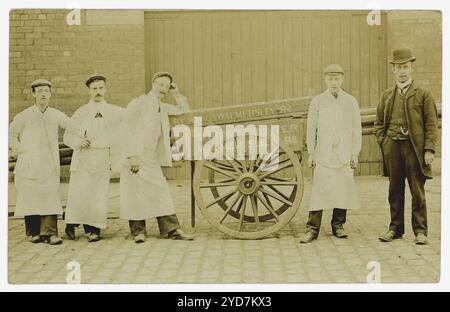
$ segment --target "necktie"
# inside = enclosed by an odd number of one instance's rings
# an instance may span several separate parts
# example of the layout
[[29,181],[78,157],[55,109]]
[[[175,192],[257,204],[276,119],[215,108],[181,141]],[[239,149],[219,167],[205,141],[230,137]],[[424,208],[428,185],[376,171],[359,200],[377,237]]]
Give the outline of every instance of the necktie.
[[410,85],[406,85],[408,86],[403,86],[405,87],[401,88],[401,92],[403,95],[406,94],[407,91]]

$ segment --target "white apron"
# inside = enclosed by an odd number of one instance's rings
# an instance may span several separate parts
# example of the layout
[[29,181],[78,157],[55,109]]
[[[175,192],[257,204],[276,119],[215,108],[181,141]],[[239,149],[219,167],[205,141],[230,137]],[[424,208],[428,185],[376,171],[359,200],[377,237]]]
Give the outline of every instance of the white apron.
[[39,143],[34,146],[38,147],[33,151],[33,157],[37,161],[33,163],[38,167],[32,169],[35,173],[32,177],[26,176],[27,172],[15,174],[15,185],[17,192],[17,200],[14,215],[20,217],[34,215],[49,215],[62,214],[62,209],[59,191],[60,178],[53,161],[53,153],[47,133],[45,123],[44,114],[42,114],[40,121],[40,126],[35,128],[38,132],[37,136]]
[[351,210],[360,208],[360,203],[359,198],[354,181],[353,172],[350,166],[345,166],[338,168],[330,168],[317,163],[314,172],[313,183],[312,188],[310,206],[310,211],[314,211],[338,208]]
[[139,172],[135,174],[131,172],[127,160],[123,162],[121,170],[120,185],[120,218],[128,220],[143,220],[156,217],[171,215],[175,213],[169,186],[164,176],[157,157],[157,148],[158,142],[161,138],[161,118],[160,113],[152,113],[153,118],[146,123],[147,127],[144,132],[149,134],[145,141],[144,149],[141,158],[141,162]]
[[312,99],[308,113],[307,138],[308,153],[315,156],[316,163],[311,194],[310,211],[338,208],[345,209],[360,209],[359,198],[354,181],[353,172],[350,166],[351,156],[359,154],[361,147],[362,130],[358,103],[355,98],[341,90],[336,99],[328,90]]
[[108,199],[108,192],[110,181],[110,150],[108,146],[107,135],[107,126],[104,118],[94,118],[92,117],[85,120],[81,127],[86,134],[85,137],[90,140],[91,144],[90,149],[79,149],[79,163],[75,170],[71,170],[71,173],[65,221],[68,224],[83,224],[93,226],[101,229],[105,229],[107,225]]

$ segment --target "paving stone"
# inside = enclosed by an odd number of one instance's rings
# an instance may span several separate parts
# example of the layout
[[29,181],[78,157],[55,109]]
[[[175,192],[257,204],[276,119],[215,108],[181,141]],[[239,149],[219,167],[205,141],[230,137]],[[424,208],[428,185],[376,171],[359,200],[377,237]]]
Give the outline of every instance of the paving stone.
[[[136,245],[130,236],[127,220],[108,219],[108,228],[103,233],[103,240],[95,244],[88,244],[82,235],[77,241],[66,241],[60,246],[37,245],[29,243],[24,236],[23,219],[9,218],[8,270],[10,283],[23,284],[56,283],[65,285],[68,272],[67,263],[76,260],[81,266],[82,283],[96,284],[109,283],[123,284],[128,283],[149,284],[172,283],[366,283],[368,273],[367,264],[371,261],[379,261],[383,283],[433,283],[438,281],[440,276],[440,211],[430,207],[429,217],[430,233],[428,246],[419,247],[414,244],[414,236],[408,223],[404,239],[388,244],[378,242],[378,235],[386,231],[389,218],[389,212],[386,193],[388,180],[377,177],[356,177],[357,185],[363,208],[359,211],[349,211],[346,229],[350,236],[345,241],[333,238],[329,225],[324,225],[319,239],[311,244],[299,244],[299,238],[306,230],[307,208],[310,186],[306,179],[305,194],[301,208],[290,224],[279,232],[276,238],[242,241],[227,237],[214,228],[199,214],[196,221],[196,229],[189,228],[191,214],[184,204],[190,200],[189,186],[183,181],[168,181],[173,191],[177,214],[186,231],[196,233],[196,240],[192,242],[176,241],[159,238],[156,223],[152,221],[148,223],[149,238],[145,244]],[[427,193],[427,203],[432,207],[440,207],[440,194]],[[429,183],[439,190],[441,179],[434,179]],[[118,194],[118,184],[112,183],[111,190]],[[327,210],[323,220],[328,220],[332,215]],[[64,224],[60,219],[58,227],[63,230]],[[175,189],[177,183],[187,187]]]

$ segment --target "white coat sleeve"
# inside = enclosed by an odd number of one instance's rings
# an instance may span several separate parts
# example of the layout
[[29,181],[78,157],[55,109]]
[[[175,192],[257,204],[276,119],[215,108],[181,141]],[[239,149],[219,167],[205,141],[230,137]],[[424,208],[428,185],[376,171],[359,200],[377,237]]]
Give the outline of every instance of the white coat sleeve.
[[190,107],[186,96],[182,95],[178,95],[180,96],[175,97],[176,103],[176,105],[173,105],[164,103],[165,106],[166,104],[168,115],[181,115],[190,112]]
[[124,153],[125,158],[142,155],[144,148],[144,140],[142,128],[142,117],[144,117],[144,113],[142,112],[141,105],[139,105],[139,98],[138,98],[130,102],[122,116],[121,134],[122,140],[124,140]]
[[353,123],[352,132],[352,155],[354,156],[358,156],[361,150],[362,146],[362,131],[361,118],[359,106],[359,105],[355,98],[354,102],[353,107],[352,125]]
[[20,135],[23,130],[25,127],[26,122],[25,121],[25,116],[22,112],[15,117],[10,125],[9,134],[9,145],[11,149],[14,156],[16,156],[22,152],[23,152],[23,150],[20,141]]
[[307,146],[308,154],[313,155],[315,154],[315,152],[317,141],[317,137],[318,115],[319,114],[318,107],[318,101],[315,99],[313,99],[310,105],[308,110],[307,125],[307,129],[306,142]]
[[64,136],[63,138],[64,144],[68,146],[74,150],[78,149],[81,147],[81,143],[83,139],[79,134],[80,130],[81,123],[83,116],[81,109],[78,109],[68,121],[65,130]]
[[70,118],[65,114],[63,112],[59,112],[58,115],[58,123],[60,128],[65,129],[67,128]]

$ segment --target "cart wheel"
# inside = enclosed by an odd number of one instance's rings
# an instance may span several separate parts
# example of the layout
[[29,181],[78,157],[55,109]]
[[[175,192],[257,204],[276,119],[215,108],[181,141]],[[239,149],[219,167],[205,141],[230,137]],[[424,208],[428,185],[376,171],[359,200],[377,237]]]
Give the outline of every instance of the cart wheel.
[[[209,223],[224,233],[239,239],[259,239],[277,232],[286,225],[295,215],[299,208],[303,194],[303,179],[300,161],[296,154],[280,142],[278,164],[271,164],[259,157],[255,160],[250,160],[247,154],[244,160],[205,160],[197,162],[194,177],[194,194],[199,208]],[[201,179],[208,176],[207,181]]]

